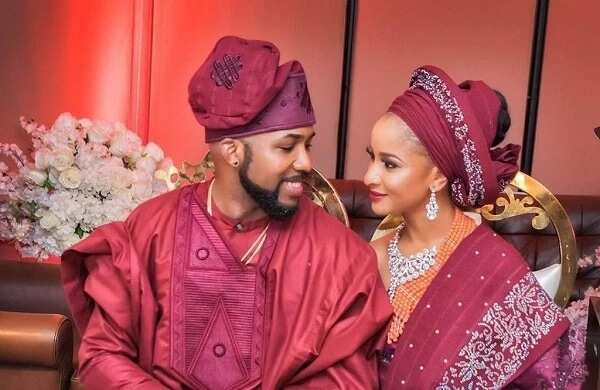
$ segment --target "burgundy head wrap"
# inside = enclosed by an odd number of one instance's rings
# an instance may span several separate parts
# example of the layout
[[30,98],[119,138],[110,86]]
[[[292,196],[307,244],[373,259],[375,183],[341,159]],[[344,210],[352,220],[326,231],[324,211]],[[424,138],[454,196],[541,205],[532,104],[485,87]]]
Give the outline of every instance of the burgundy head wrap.
[[305,73],[300,63],[294,60],[279,66],[279,51],[274,44],[264,41],[250,40],[229,36],[220,39],[208,57],[192,77],[188,88],[190,105],[198,122],[205,127],[205,140],[209,143],[228,138],[236,138],[266,132],[310,126],[316,124],[308,90]]
[[434,162],[448,179],[453,200],[459,206],[465,208],[475,208],[494,201],[507,183],[512,179],[518,170],[517,162],[520,146],[512,144],[491,150],[491,146],[496,134],[498,114],[500,109],[500,101],[493,90],[481,81],[466,81],[458,85],[441,69],[431,66],[423,66],[414,71],[407,91],[395,99],[388,111],[398,115],[410,128],[424,145]]

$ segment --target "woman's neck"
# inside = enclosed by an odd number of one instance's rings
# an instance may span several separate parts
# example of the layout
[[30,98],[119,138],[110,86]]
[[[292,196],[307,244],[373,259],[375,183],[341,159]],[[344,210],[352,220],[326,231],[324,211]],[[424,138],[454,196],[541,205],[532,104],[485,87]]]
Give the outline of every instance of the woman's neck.
[[404,253],[408,255],[418,252],[425,248],[429,248],[435,245],[439,247],[444,241],[451,229],[456,212],[462,212],[450,201],[444,201],[443,197],[439,197],[439,211],[437,217],[432,221],[428,220],[426,216],[424,207],[420,210],[413,212],[405,213],[404,217],[406,225],[402,234],[400,241]]

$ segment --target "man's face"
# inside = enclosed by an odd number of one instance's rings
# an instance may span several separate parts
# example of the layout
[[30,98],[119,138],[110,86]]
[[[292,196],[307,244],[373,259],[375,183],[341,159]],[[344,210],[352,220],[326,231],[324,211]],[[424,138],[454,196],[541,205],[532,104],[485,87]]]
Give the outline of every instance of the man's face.
[[244,140],[244,160],[240,168],[240,181],[245,190],[268,215],[277,219],[282,219],[293,215],[297,207],[299,199],[304,190],[302,183],[303,178],[311,171],[312,165],[309,154],[311,143],[315,133],[312,127],[305,127],[296,129],[277,131],[249,137]]

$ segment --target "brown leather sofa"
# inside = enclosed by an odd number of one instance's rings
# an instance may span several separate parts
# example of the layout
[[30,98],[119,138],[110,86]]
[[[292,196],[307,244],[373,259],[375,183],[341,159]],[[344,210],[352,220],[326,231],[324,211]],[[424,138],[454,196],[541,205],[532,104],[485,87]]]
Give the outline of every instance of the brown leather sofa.
[[[34,264],[0,260],[0,388],[7,390],[18,389],[72,389],[80,386],[75,377],[68,380],[77,364],[76,356],[77,336],[73,331],[69,318],[70,314],[64,298],[57,265],[40,263]],[[551,228],[540,232],[532,229],[526,217],[517,217],[509,221],[494,223],[494,229],[517,247],[536,270],[557,261],[557,240]],[[570,216],[576,233],[579,255],[593,253],[594,248],[600,246],[600,196],[557,196]],[[380,221],[371,211],[367,190],[361,182],[350,180],[334,180],[333,184],[337,189],[348,211],[352,229],[368,240]],[[579,273],[573,293],[574,297],[581,296],[586,286],[600,286],[600,269],[592,269]]]

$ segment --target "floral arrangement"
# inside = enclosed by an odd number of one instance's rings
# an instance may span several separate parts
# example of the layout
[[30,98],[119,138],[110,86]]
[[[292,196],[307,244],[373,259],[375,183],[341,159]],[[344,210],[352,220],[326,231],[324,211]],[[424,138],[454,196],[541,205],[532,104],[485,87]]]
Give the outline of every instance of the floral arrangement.
[[62,113],[50,129],[31,120],[20,117],[21,127],[32,137],[33,151],[30,160],[17,145],[0,143],[0,154],[11,158],[16,168],[11,171],[6,163],[0,161],[0,240],[13,241],[22,256],[42,259],[52,255],[59,255],[66,249],[85,237],[97,227],[108,222],[123,220],[141,202],[169,189],[163,172],[173,165],[158,145],[151,143],[143,145],[140,138],[122,124],[74,118],[70,113]]
[[[567,374],[573,381],[583,383],[588,373],[588,369],[585,365],[585,359],[586,339],[590,297],[595,296],[600,296],[600,288],[595,288],[589,287],[584,293],[584,298],[571,302],[565,310],[565,315],[568,317],[572,324],[569,330],[569,346],[567,358],[568,364],[563,365],[567,367]],[[579,268],[583,271],[600,266],[600,246],[594,250],[594,255],[586,255],[579,259],[577,263]]]

